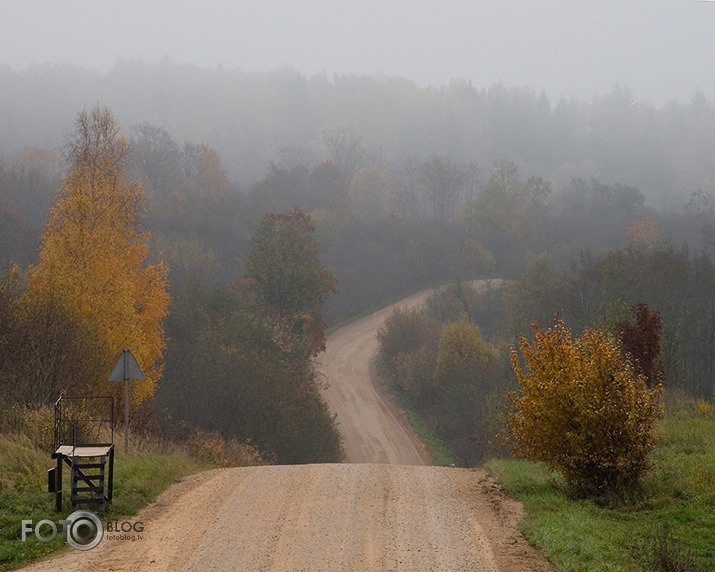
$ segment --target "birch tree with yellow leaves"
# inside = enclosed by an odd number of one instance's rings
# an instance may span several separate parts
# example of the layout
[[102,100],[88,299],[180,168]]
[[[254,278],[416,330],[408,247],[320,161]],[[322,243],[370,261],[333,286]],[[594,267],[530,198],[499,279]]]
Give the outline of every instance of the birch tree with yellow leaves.
[[39,263],[28,270],[26,295],[31,299],[54,299],[77,316],[96,338],[105,370],[99,371],[93,383],[97,394],[115,390],[106,379],[123,348],[129,347],[147,376],[145,380],[132,382],[130,402],[137,404],[152,396],[162,369],[158,363],[165,347],[163,324],[170,298],[167,289],[167,266],[160,260],[154,264],[147,264],[149,232],[142,227],[141,218],[146,210],[146,198],[139,180],[128,180],[126,173],[129,145],[107,108],[78,113],[74,134],[64,149],[68,163],[68,173],[60,190],[56,204],[51,209],[43,236]]

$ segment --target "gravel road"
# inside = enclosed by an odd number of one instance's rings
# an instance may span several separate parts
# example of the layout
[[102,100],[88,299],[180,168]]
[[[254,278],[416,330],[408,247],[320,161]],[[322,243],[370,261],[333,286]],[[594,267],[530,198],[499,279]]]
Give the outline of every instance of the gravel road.
[[326,350],[319,358],[321,371],[328,385],[322,394],[332,412],[337,414],[346,453],[346,463],[384,463],[410,465],[431,465],[431,459],[427,450],[411,428],[404,415],[396,406],[377,377],[375,361],[378,350],[377,331],[396,306],[407,308],[422,306],[430,293],[426,291],[414,295],[336,330],[328,336]]
[[[329,386],[324,393],[331,409],[337,413],[346,448],[348,464],[253,467],[222,469],[191,476],[176,484],[129,521],[143,530],[122,535],[108,532],[99,546],[87,552],[73,550],[27,568],[34,571],[86,570],[317,571],[497,571],[516,572],[552,570],[547,561],[527,544],[515,525],[522,514],[520,505],[507,497],[481,470],[429,467],[430,457],[374,377],[375,332],[391,309],[386,309],[334,331],[320,365]],[[420,304],[425,294],[412,297],[403,303]]]

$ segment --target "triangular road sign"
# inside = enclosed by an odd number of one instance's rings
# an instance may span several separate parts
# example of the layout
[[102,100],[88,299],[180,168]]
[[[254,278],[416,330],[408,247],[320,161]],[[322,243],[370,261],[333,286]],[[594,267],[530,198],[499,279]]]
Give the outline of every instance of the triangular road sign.
[[145,376],[138,363],[129,349],[125,348],[109,376],[108,380],[111,381],[138,380],[145,379]]

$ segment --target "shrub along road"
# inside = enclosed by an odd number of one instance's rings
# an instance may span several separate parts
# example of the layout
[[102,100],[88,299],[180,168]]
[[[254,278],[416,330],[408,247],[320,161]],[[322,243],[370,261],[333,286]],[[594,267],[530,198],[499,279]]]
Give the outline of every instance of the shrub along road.
[[[429,466],[428,454],[377,381],[372,365],[377,349],[375,332],[391,309],[386,309],[338,329],[329,336],[321,367],[329,385],[324,394],[332,410],[337,413],[347,452],[347,464],[252,467],[216,470],[186,478],[172,487],[129,522],[142,522],[141,540],[135,533],[122,540],[108,532],[99,547],[87,552],[74,551],[28,568],[32,570],[175,570],[370,571],[393,570],[418,571],[543,571],[552,569],[539,553],[530,548],[515,526],[521,515],[521,506],[507,497],[482,471]],[[410,298],[404,303],[419,304],[425,299],[425,293]]]

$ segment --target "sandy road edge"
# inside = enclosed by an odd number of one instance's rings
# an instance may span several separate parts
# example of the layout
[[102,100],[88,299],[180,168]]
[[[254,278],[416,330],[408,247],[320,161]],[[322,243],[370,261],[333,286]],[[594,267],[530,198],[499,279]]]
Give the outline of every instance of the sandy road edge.
[[463,469],[475,471],[479,476],[476,485],[460,485],[460,494],[464,503],[473,507],[475,511],[490,516],[479,522],[486,534],[488,542],[499,570],[506,572],[553,572],[553,566],[539,550],[532,546],[521,532],[518,526],[525,514],[522,503],[509,497],[504,489],[482,469]]
[[[220,478],[228,470],[219,468],[189,475],[168,487],[147,505],[140,509],[137,515],[129,517],[119,517],[110,513],[107,518],[100,514],[103,520],[117,520],[135,523],[141,522],[145,530],[151,531],[157,523],[161,523],[164,517],[175,510],[179,504],[193,505],[192,494],[208,483]],[[18,569],[30,572],[41,572],[61,570],[123,570],[121,563],[117,568],[114,564],[127,559],[126,544],[103,540],[99,546],[89,551],[79,551],[68,548]],[[198,535],[188,535],[183,540],[183,549],[187,550],[200,539]],[[194,521],[198,529],[206,528],[212,517],[212,512],[205,515],[205,524]],[[167,546],[169,559],[175,555],[171,546]],[[105,531],[103,536],[107,537],[109,533]],[[159,564],[156,569],[164,569]],[[143,541],[137,544],[142,548]]]
[[427,447],[421,439],[413,427],[406,413],[397,404],[380,377],[375,360],[370,364],[370,374],[371,382],[377,396],[400,424],[414,445],[425,465],[433,465],[433,459]]

